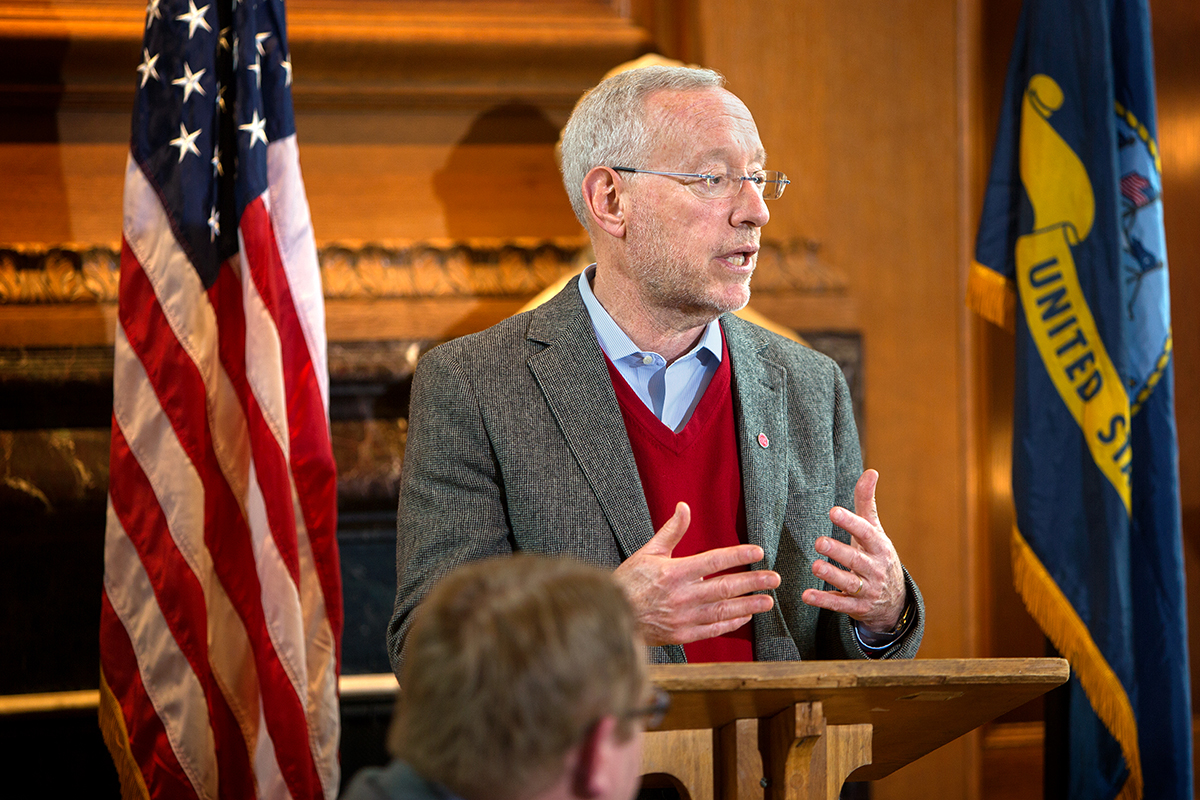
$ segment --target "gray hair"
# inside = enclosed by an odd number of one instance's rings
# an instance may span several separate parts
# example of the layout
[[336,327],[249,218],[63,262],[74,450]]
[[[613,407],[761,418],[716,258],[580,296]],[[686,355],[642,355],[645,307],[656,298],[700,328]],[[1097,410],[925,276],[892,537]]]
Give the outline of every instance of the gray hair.
[[645,100],[652,94],[661,91],[685,91],[724,87],[725,78],[714,70],[682,67],[650,66],[625,71],[604,80],[580,99],[563,131],[561,168],[564,184],[575,214],[584,227],[591,230],[590,215],[583,197],[582,182],[587,173],[596,166],[646,166],[639,163],[650,147],[652,132],[646,128]]

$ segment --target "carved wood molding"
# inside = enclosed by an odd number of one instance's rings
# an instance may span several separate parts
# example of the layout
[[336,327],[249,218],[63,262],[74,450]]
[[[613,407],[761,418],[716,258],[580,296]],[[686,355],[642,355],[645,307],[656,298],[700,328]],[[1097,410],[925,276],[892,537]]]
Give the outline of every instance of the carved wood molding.
[[[520,310],[526,300],[567,273],[579,270],[590,261],[590,250],[584,238],[554,239],[439,240],[383,243],[329,243],[318,248],[325,296],[326,325],[329,342],[437,342],[481,330]],[[112,345],[116,325],[120,259],[117,245],[0,245],[0,348],[69,348]],[[764,241],[754,279],[754,308],[779,323],[811,331],[855,330],[858,311],[844,274],[819,260],[815,244],[803,241],[784,243]]]
[[[590,250],[585,237],[553,239],[511,239],[435,240],[383,243],[330,243],[317,248],[325,294],[329,300],[528,297],[549,286],[568,271],[576,271],[590,262]],[[118,246],[25,244],[0,247],[0,304],[15,305],[112,303],[117,301],[120,257]],[[847,292],[846,275],[819,259],[817,244],[803,239],[784,243],[766,240],[762,245],[753,284],[756,295],[789,294],[840,296]]]

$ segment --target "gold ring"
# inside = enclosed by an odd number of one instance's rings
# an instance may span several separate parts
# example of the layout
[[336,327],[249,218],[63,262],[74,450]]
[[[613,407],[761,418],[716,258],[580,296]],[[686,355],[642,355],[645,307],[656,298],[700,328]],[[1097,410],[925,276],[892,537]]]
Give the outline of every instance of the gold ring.
[[865,581],[862,576],[859,576],[860,582],[857,588],[854,592],[850,593],[852,597],[853,596],[858,596],[861,592],[865,584]]

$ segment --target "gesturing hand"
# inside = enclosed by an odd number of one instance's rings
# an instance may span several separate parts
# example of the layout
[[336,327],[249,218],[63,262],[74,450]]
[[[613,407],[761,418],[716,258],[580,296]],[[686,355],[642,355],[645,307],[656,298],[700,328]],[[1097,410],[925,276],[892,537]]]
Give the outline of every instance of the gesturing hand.
[[716,573],[757,562],[763,558],[763,550],[755,545],[740,545],[710,550],[693,556],[672,558],[671,553],[690,525],[690,509],[686,503],[679,502],[673,515],[642,548],[635,552],[614,571],[613,577],[625,590],[639,619],[644,640],[649,645],[682,644],[714,637],[737,629],[750,620],[751,615],[772,609],[773,599],[768,595],[749,594],[778,587],[781,578],[773,571],[751,570],[722,575]]
[[863,473],[855,487],[855,506],[862,512],[861,516],[838,506],[830,510],[830,520],[852,536],[852,544],[848,545],[830,537],[819,537],[816,542],[816,551],[846,567],[842,570],[827,561],[817,560],[812,565],[812,574],[841,591],[804,590],[802,600],[810,605],[846,614],[857,620],[870,632],[883,633],[892,630],[898,623],[906,598],[906,588],[900,561],[879,520],[875,497],[878,473],[870,469]]

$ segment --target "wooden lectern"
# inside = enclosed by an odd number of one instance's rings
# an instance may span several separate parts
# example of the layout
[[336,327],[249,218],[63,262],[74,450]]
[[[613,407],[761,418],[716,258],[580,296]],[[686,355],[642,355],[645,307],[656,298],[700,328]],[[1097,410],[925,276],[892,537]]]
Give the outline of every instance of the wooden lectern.
[[1067,681],[1070,667],[1063,658],[882,661],[825,661],[651,666],[651,679],[671,695],[672,707],[658,730],[646,734],[642,774],[671,776],[694,800],[836,800],[846,778],[875,781],[975,728]]

